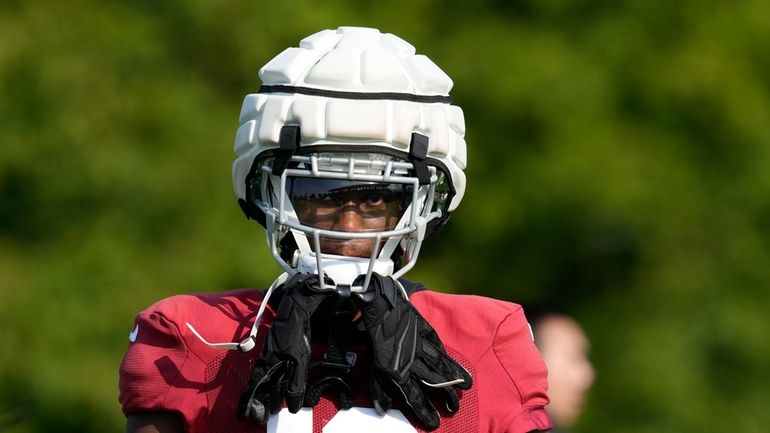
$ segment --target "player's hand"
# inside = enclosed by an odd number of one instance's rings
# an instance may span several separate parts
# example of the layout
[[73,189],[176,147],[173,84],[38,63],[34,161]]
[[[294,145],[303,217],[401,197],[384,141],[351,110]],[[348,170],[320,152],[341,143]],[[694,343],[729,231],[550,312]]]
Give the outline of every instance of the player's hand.
[[362,319],[371,339],[373,358],[373,369],[370,384],[370,390],[376,409],[382,413],[390,408],[390,399],[384,390],[382,379],[389,379],[400,389],[414,414],[427,430],[434,430],[439,427],[440,421],[438,413],[426,395],[426,391],[432,395],[438,395],[450,412],[459,411],[459,397],[455,388],[468,389],[472,386],[472,378],[466,370],[449,356],[435,331],[397,288],[394,279],[373,274],[369,288],[366,293],[354,297],[362,313]]
[[280,411],[282,402],[285,397],[289,411],[296,414],[302,406],[306,385],[310,352],[310,319],[321,303],[334,293],[333,291],[321,291],[317,275],[296,274],[284,284],[278,310],[265,341],[262,353],[252,369],[250,380],[240,400],[238,412],[238,417],[242,419],[249,418],[264,426],[270,415]]

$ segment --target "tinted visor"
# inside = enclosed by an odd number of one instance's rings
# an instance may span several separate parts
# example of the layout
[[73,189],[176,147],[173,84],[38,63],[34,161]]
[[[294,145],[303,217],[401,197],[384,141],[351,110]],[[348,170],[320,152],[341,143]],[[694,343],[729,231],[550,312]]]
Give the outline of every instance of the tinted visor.
[[286,189],[301,224],[316,228],[348,232],[388,231],[394,228],[411,201],[413,186],[409,184],[370,182],[302,177],[289,177],[287,181]]

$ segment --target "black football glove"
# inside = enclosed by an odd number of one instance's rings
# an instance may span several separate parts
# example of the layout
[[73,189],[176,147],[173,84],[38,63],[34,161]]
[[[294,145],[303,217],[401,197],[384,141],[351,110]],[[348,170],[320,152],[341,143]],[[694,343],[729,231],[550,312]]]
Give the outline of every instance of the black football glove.
[[261,425],[265,425],[270,415],[279,412],[284,397],[287,402],[287,408],[294,414],[302,407],[311,352],[310,341],[310,319],[321,303],[332,295],[334,291],[321,291],[317,275],[296,274],[287,281],[281,289],[282,295],[276,316],[266,337],[262,353],[252,369],[250,380],[240,400],[238,414],[239,419],[251,418]]
[[370,337],[373,365],[370,383],[370,390],[376,409],[381,413],[390,409],[391,400],[384,390],[383,379],[389,379],[400,389],[414,414],[427,430],[434,430],[439,427],[440,421],[438,413],[426,395],[435,391],[451,413],[459,410],[459,396],[454,388],[469,389],[472,385],[471,375],[447,354],[442,343],[434,330],[396,286],[396,282],[391,278],[373,274],[368,291],[354,297],[362,313],[362,319]]

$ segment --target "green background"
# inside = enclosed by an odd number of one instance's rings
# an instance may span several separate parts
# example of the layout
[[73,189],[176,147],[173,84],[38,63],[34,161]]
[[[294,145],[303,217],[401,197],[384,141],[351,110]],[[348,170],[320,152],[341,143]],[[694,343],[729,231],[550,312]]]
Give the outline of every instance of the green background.
[[243,218],[231,189],[232,140],[243,95],[259,88],[257,69],[282,49],[319,30],[344,25],[372,26],[404,37],[455,79],[454,100],[466,113],[469,162],[467,196],[447,227],[427,243],[411,277],[442,291],[483,294],[527,304],[548,302],[566,309],[582,322],[592,340],[597,379],[578,430],[588,432],[760,432],[770,424],[770,252],[770,3],[764,0],[716,1],[623,0],[331,1],[144,0],[132,2],[5,0],[0,4],[0,430],[6,433],[122,431],[124,422],[117,401],[117,370],[135,314],[160,298],[176,293],[266,286],[278,272],[259,227]]

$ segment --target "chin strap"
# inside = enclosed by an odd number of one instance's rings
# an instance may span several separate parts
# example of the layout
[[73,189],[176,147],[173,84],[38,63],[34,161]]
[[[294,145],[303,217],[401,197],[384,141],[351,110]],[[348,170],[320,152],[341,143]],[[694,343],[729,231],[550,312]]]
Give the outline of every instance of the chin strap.
[[189,330],[202,342],[208,346],[216,349],[231,350],[237,350],[243,352],[248,352],[255,348],[256,344],[256,337],[258,332],[258,328],[261,322],[264,311],[275,288],[283,284],[288,278],[288,273],[283,273],[273,282],[266,292],[255,318],[249,334],[246,338],[239,342],[234,342],[212,343],[208,341],[188,322],[185,323]]

